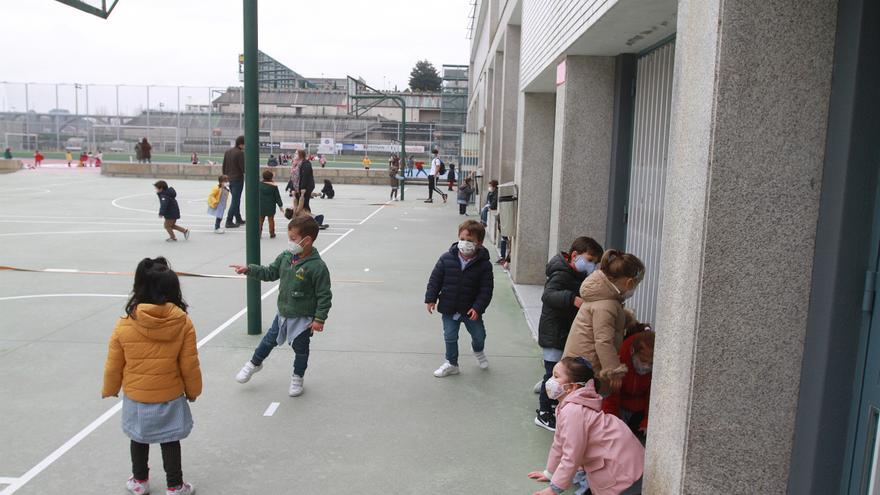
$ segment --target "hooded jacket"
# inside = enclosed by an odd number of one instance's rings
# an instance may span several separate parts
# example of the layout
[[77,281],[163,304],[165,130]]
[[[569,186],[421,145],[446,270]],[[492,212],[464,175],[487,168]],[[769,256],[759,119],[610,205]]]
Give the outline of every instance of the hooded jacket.
[[618,495],[635,483],[643,475],[645,449],[620,418],[601,412],[602,399],[594,389],[594,381],[590,379],[585,386],[568,394],[556,408],[556,430],[545,470],[552,474],[551,483],[559,488],[568,489],[575,474],[580,469],[585,470],[593,495]]
[[573,322],[578,312],[578,308],[574,306],[574,300],[578,295],[580,286],[587,275],[579,272],[570,266],[568,253],[560,253],[552,258],[546,265],[546,280],[542,297],[542,308],[538,330],[538,342],[540,346],[545,348],[564,349]]
[[119,319],[110,339],[107,359],[105,364],[102,397],[117,396],[121,387],[127,397],[141,403],[159,403],[171,401],[185,394],[188,399],[194,400],[202,393],[202,380],[196,344],[196,335],[192,322],[187,314],[174,304],[169,303],[161,305],[140,304],[136,307],[134,318],[126,316]]
[[260,216],[266,217],[270,217],[274,216],[278,209],[284,207],[278,187],[274,182],[259,182]]
[[618,353],[622,343],[625,328],[635,319],[631,312],[624,309],[621,296],[618,290],[601,270],[597,270],[584,280],[580,288],[580,295],[584,302],[578,311],[570,331],[564,350],[563,357],[584,357],[591,363],[595,376],[602,380],[623,377],[629,368],[620,361]]
[[[631,366],[623,378],[621,389],[606,397],[603,403],[603,411],[619,417],[621,407],[631,412],[644,412],[639,428],[647,428],[652,374],[639,375]],[[632,349],[633,341],[637,335],[632,335],[623,342],[619,355],[621,362],[629,364],[633,354]]]
[[178,203],[176,199],[176,192],[173,187],[169,187],[166,189],[157,193],[160,203],[159,216],[169,219],[178,219],[181,217]]
[[480,316],[486,311],[492,298],[494,286],[494,274],[488,250],[483,247],[479,248],[474,258],[462,269],[457,242],[454,243],[447,252],[442,255],[437,262],[429,278],[425,298],[425,304],[438,302],[437,310],[443,315],[466,314],[472,307]]

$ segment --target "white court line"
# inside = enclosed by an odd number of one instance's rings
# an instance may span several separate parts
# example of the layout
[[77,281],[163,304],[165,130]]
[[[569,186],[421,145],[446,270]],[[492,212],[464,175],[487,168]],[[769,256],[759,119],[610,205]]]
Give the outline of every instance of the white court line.
[[[149,233],[166,232],[160,226],[153,229],[123,230],[99,230],[77,231],[50,231],[34,232],[6,233],[0,234],[0,237],[35,236],[40,235],[79,235],[102,234],[118,234],[141,233]],[[198,233],[206,233],[213,234],[214,230],[203,230],[191,229],[191,232]],[[345,234],[330,232],[324,232],[323,234],[329,236],[340,236]],[[227,230],[226,233],[245,234],[244,230],[239,230],[233,231]]]
[[391,203],[391,201],[387,201],[380,207],[374,211],[359,223],[358,225],[362,225],[363,224],[374,216]]
[[76,293],[72,294],[46,294],[30,295],[18,296],[0,297],[0,301],[18,300],[40,298],[69,297],[91,297],[114,298],[127,298],[129,295],[121,294],[103,294],[81,293]]
[[0,477],[0,485],[6,485],[11,484],[17,481],[18,479],[19,478],[5,477]]
[[280,405],[280,403],[278,402],[272,402],[267,408],[263,414],[264,417],[272,417]]
[[[35,477],[55,462],[122,409],[122,400],[117,403],[54,451],[2,491],[0,491],[0,495],[11,495],[20,489]],[[197,343],[197,349],[202,347],[246,313],[248,308],[245,307]],[[347,232],[327,246],[321,253],[325,254],[355,229],[349,229]],[[276,284],[261,296],[262,301],[278,290],[280,286]]]

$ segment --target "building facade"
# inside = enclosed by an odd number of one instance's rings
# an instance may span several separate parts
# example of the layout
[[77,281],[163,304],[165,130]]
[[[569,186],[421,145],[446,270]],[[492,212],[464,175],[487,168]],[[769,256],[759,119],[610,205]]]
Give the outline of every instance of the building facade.
[[631,304],[640,319],[654,323],[657,336],[644,494],[880,494],[880,306],[877,270],[880,242],[878,112],[880,3],[870,0],[480,0],[474,5],[467,130],[478,135],[483,182],[500,180],[502,192],[513,199],[502,233],[512,241],[510,273],[517,284],[543,284],[545,262],[579,235],[593,236],[604,246],[631,251],[646,262],[647,274]]

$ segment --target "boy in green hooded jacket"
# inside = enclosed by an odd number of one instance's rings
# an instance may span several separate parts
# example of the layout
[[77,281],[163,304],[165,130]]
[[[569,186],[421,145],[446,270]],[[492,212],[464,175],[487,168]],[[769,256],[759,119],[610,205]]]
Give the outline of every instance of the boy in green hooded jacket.
[[332,296],[329,270],[314,246],[319,230],[318,224],[310,216],[297,216],[291,220],[288,226],[289,247],[268,266],[253,265],[230,265],[239,274],[246,274],[250,277],[269,282],[280,280],[277,305],[278,311],[272,325],[257,347],[253,356],[237,374],[236,380],[241,383],[249,381],[252,375],[262,369],[262,364],[274,347],[288,343],[292,346],[295,356],[289,395],[295,397],[303,394],[303,379],[308,363],[310,338],[316,332],[322,332],[332,304]]

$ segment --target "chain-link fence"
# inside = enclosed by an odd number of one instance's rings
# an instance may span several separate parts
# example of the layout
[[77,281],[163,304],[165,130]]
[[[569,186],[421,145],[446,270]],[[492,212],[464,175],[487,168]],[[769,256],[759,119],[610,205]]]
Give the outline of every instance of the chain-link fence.
[[[146,137],[152,146],[153,161],[187,162],[195,152],[201,161],[219,161],[223,153],[244,130],[240,88],[79,84],[52,84],[0,82],[0,134],[4,145],[20,156],[29,155],[38,149],[48,157],[66,152],[103,151],[106,160],[134,160],[134,144]],[[261,95],[260,137],[262,154],[291,152],[300,148],[326,155],[329,161],[359,162],[365,154],[380,159],[398,151],[402,131],[399,121],[380,115],[359,117],[348,116],[345,91],[311,90],[288,94],[285,100]],[[428,154],[433,147],[440,147],[442,155],[452,160],[459,159],[462,127],[459,123],[425,122],[408,122],[406,133],[407,152],[416,156]],[[439,109],[424,108],[420,113],[438,121]],[[406,119],[419,114],[420,109],[413,109]]]

